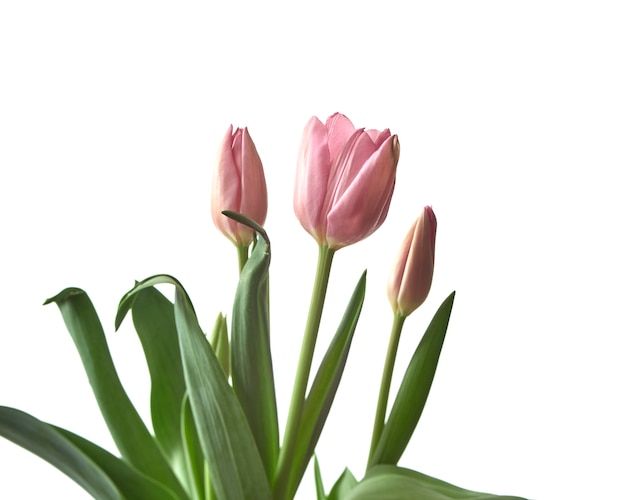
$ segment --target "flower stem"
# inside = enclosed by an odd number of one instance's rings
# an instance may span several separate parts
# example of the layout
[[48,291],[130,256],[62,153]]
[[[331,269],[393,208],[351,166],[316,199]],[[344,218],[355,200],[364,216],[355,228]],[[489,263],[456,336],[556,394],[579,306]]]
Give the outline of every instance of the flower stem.
[[332,261],[335,251],[326,246],[319,245],[319,250],[315,280],[296,373],[283,442],[279,455],[274,486],[274,496],[276,500],[286,498],[290,475],[290,468],[296,448],[298,433],[312,362],[318,332],[327,289]]
[[395,313],[393,322],[388,347],[380,388],[378,402],[376,411],[368,462],[368,469],[372,464],[372,460],[382,433],[384,425],[391,382],[401,332],[406,317],[399,313]]
[[238,260],[239,268],[239,272],[240,274],[248,259],[248,251],[249,245],[237,245]]

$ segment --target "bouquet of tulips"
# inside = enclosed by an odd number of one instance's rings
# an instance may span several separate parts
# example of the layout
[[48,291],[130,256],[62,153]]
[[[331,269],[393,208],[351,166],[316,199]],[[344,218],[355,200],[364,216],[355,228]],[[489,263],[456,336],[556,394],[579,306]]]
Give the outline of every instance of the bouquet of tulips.
[[[365,272],[358,281],[334,336],[312,378],[312,364],[334,253],[371,235],[385,220],[394,188],[399,154],[399,138],[387,131],[356,129],[347,117],[336,113],[324,123],[314,117],[306,125],[297,161],[294,207],[298,220],[319,246],[317,266],[288,415],[282,439],[279,430],[270,337],[269,296],[270,239],[263,227],[267,210],[267,188],[262,163],[247,129],[228,130],[220,148],[213,180],[211,211],[216,227],[237,247],[239,277],[229,326],[224,315],[219,314],[209,335],[200,325],[190,298],[179,281],[170,275],[154,275],[138,283],[122,297],[115,320],[116,329],[130,313],[142,346],[151,378],[151,430],[140,417],[119,380],[99,318],[86,292],[70,287],[45,302],[57,304],[78,351],[103,416],[119,452],[119,457],[78,435],[13,408],[0,407],[0,434],[50,462],[98,499],[194,500],[293,499],[310,463],[313,459],[316,499],[468,499],[515,498],[472,492],[397,465],[418,423],[433,380],[453,304],[454,292],[442,302],[417,347],[390,406],[390,385],[401,331],[407,317],[426,300],[432,282],[437,221],[431,207],[424,208],[406,235],[392,268],[387,290],[393,314],[388,351],[384,365],[366,469],[359,481],[347,468],[328,491],[324,486],[314,453],[340,382],[364,300],[366,279]],[[175,288],[172,302],[154,286],[167,285]]]

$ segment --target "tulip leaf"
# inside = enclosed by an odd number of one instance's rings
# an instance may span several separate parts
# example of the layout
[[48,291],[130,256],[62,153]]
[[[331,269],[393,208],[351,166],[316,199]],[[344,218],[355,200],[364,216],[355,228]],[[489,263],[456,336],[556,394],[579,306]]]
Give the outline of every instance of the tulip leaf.
[[152,500],[175,500],[181,498],[177,496],[163,485],[155,478],[151,478],[143,474],[126,462],[93,443],[69,431],[54,426],[54,429],[88,456],[112,479],[125,498],[132,499],[148,498]]
[[347,500],[413,500],[417,499],[440,500],[526,500],[520,497],[512,496],[501,496],[470,491],[415,471],[391,465],[378,465],[369,469],[362,481],[342,499]]
[[453,292],[445,300],[434,315],[408,366],[389,416],[385,424],[375,451],[368,467],[379,464],[397,464],[407,445],[415,429],[424,408],[434,377],[445,336],[453,304],[455,292]]
[[147,498],[158,500],[175,500],[180,498],[155,480],[141,473],[131,465],[91,442],[68,431],[41,421],[22,411],[6,407],[0,407],[0,434],[52,464],[82,487],[96,499],[126,499]]
[[241,272],[234,300],[231,330],[231,367],[233,388],[246,415],[269,479],[273,478],[278,457],[278,423],[270,340],[268,284],[269,280],[270,244],[266,233],[257,225],[255,228],[260,236]]
[[295,493],[314,451],[330,410],[344,370],[352,340],[364,301],[366,284],[366,272],[364,272],[357,284],[338,328],[319,367],[304,405],[298,436],[298,445],[293,460],[292,471],[290,479],[290,492]]
[[253,499],[270,499],[270,490],[261,459],[245,415],[232,389],[228,383],[218,359],[201,329],[189,297],[180,283],[173,276],[159,275],[147,279],[137,284],[134,289],[127,293],[120,304],[118,316],[119,324],[134,294],[147,287],[159,284],[171,284],[175,286],[174,310],[185,379],[192,411],[201,447],[211,473],[211,483],[218,498],[238,500]]
[[358,484],[354,476],[348,468],[346,468],[333,486],[326,500],[340,500],[345,498],[356,486]]
[[191,489],[193,492],[193,498],[201,499],[205,498],[205,460],[200,446],[195,424],[193,417],[188,395],[186,394],[183,402],[181,418],[181,428],[185,453],[186,465],[190,476],[189,480]]
[[176,465],[177,470],[182,469],[184,460],[181,428],[181,411],[183,398],[186,390],[174,315],[174,305],[154,287],[149,287],[136,294],[132,303],[132,317],[135,328],[142,345],[151,379],[151,416],[155,436],[172,464]]
[[108,475],[81,450],[51,426],[22,411],[6,407],[0,407],[0,435],[44,459],[68,476],[95,498],[102,499],[123,499],[122,494]]
[[216,319],[213,330],[211,334],[210,341],[212,347],[221,365],[227,379],[230,375],[230,348],[228,336],[228,332],[226,318],[220,313]]
[[160,481],[180,497],[185,497],[185,492],[155,440],[147,429],[125,391],[115,369],[100,321],[90,299],[83,290],[69,287],[54,297],[47,300],[45,304],[54,302],[59,307],[67,328],[73,339],[80,356],[101,412],[116,445],[123,457],[141,472]]
[[316,500],[327,500],[325,493],[324,487],[318,460],[317,457],[314,457],[314,476],[316,492]]

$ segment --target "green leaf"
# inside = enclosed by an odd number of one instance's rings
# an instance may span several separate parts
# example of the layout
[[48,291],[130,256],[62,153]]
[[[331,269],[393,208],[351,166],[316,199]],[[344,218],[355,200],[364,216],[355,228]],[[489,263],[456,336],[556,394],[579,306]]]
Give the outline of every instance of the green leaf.
[[212,332],[211,334],[210,343],[221,365],[227,379],[230,375],[230,348],[228,336],[228,332],[226,318],[220,313],[217,318]]
[[346,468],[333,486],[328,496],[328,500],[339,500],[344,498],[356,487],[357,483],[356,479],[348,468]]
[[327,497],[326,497],[320,470],[319,463],[316,456],[314,459],[314,476],[316,492],[316,500],[327,500]]
[[295,492],[304,474],[324,426],[341,379],[364,300],[366,284],[366,272],[364,272],[358,282],[338,328],[320,365],[304,405],[298,437],[298,446],[295,453],[291,469],[290,486],[291,494]]
[[186,466],[190,476],[189,480],[194,498],[201,499],[206,498],[205,493],[205,462],[203,453],[199,443],[199,439],[193,417],[188,395],[186,395],[183,402],[181,418],[181,428],[185,450]]
[[100,321],[90,299],[83,290],[69,287],[54,297],[47,300],[45,304],[54,302],[58,305],[68,330],[72,337],[77,348],[101,412],[116,445],[123,457],[139,470],[149,476],[157,479],[183,499],[186,494],[156,442],[144,424],[122,386],[114,366]]
[[175,285],[175,316],[186,384],[201,446],[211,474],[212,483],[218,498],[237,500],[254,499],[262,500],[270,498],[270,489],[260,457],[244,413],[208,341],[200,328],[195,312],[187,294],[181,284],[172,276],[158,275],[147,279],[137,284],[134,289],[127,293],[120,304],[118,316],[118,325],[134,294],[147,287],[164,283]]
[[397,464],[407,445],[415,429],[424,408],[434,377],[445,336],[453,304],[455,292],[453,292],[442,304],[435,314],[412,358],[403,379],[394,403],[369,466],[380,464]]
[[0,407],[0,435],[44,459],[68,476],[95,498],[102,499],[123,499],[122,494],[108,475],[86,454],[54,428],[30,415],[19,410],[7,407]]
[[184,459],[181,429],[181,408],[186,389],[175,322],[173,303],[151,286],[136,294],[132,306],[132,317],[135,328],[142,345],[151,379],[151,414],[154,433],[160,445],[177,471],[183,471]]
[[124,496],[129,499],[174,500],[179,498],[170,490],[156,480],[143,474],[126,462],[113,455],[107,451],[91,442],[69,431],[54,426],[54,429],[90,457],[113,481]]
[[241,272],[234,300],[231,331],[231,371],[233,388],[245,413],[264,465],[268,478],[272,481],[275,471],[279,447],[278,423],[272,361],[270,346],[270,337],[268,291],[270,255],[270,245],[266,234],[261,228],[257,227],[261,237],[257,240],[249,258]]
[[377,465],[368,470],[363,480],[351,491],[341,498],[345,500],[413,500],[417,499],[432,500],[526,500],[520,497],[512,496],[501,496],[470,491],[415,471],[391,465]]

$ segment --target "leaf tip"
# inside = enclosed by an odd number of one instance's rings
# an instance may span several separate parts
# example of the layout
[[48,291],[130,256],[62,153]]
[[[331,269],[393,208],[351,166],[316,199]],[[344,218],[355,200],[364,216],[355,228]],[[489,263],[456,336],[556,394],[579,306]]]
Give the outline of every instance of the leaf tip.
[[63,301],[67,299],[72,296],[76,295],[85,294],[85,293],[82,289],[74,287],[70,287],[63,290],[53,297],[49,298],[44,301],[43,305],[47,305],[51,303],[58,303]]

